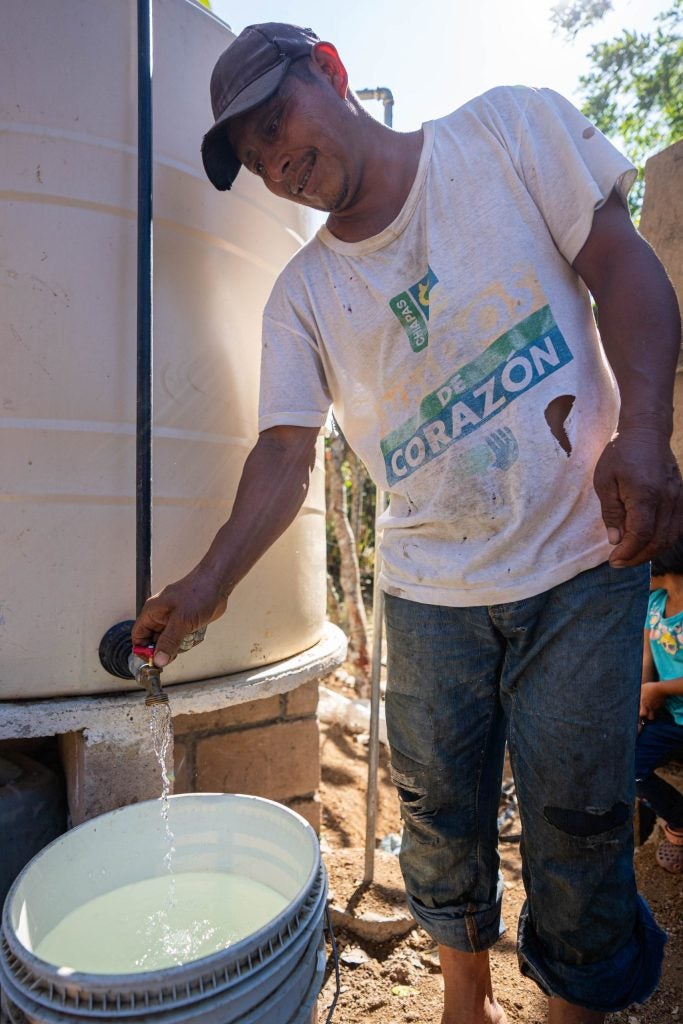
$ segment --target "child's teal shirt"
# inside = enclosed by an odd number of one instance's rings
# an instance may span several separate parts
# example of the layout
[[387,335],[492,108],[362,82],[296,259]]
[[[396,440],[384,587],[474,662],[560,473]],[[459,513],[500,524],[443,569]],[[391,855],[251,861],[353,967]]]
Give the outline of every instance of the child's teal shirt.
[[[683,612],[666,618],[665,615],[667,593],[663,588],[651,592],[649,599],[647,625],[654,664],[660,680],[683,677]],[[678,724],[683,725],[683,696],[671,696],[666,698],[666,708]]]

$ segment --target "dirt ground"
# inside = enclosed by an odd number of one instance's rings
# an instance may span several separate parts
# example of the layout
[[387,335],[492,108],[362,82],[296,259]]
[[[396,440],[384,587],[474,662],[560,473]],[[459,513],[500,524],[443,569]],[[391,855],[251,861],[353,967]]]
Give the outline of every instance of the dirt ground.
[[[340,961],[341,989],[332,1020],[337,1024],[440,1024],[443,987],[435,948],[426,933],[408,922],[397,858],[392,852],[376,852],[372,886],[363,887],[366,808],[367,746],[362,739],[343,731],[339,725],[321,725],[322,790],[321,795],[323,821],[321,844],[330,879],[331,905],[337,909],[336,921],[351,922],[352,929],[334,925]],[[654,860],[658,830],[636,853],[636,867],[640,890],[669,936],[662,982],[656,995],[644,1006],[634,1006],[608,1017],[608,1024],[683,1024],[683,877],[665,873]],[[504,915],[508,930],[492,952],[492,970],[495,992],[511,1024],[545,1024],[545,1000],[533,983],[519,976],[515,945],[517,919],[524,897],[518,844],[513,842],[500,844],[505,880]],[[401,832],[398,802],[390,781],[386,748],[380,745],[377,832],[378,839]],[[318,1003],[318,1024],[326,1022],[335,989],[334,974],[328,964],[328,975]],[[409,928],[404,934],[384,940],[386,934]],[[351,692],[338,684],[336,688],[350,697]],[[510,824],[510,835],[517,830],[514,818]],[[683,789],[683,775],[677,778]]]

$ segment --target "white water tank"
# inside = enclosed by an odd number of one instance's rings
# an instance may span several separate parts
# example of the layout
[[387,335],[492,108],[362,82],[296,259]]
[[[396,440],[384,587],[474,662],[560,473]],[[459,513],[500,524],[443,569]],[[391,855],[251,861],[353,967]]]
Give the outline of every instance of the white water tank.
[[[2,350],[0,389],[0,700],[110,692],[136,686],[104,671],[98,656],[99,641],[111,626],[135,615],[137,60],[135,0],[0,0],[0,339]],[[256,437],[261,312],[277,273],[310,232],[305,210],[270,197],[257,179],[243,171],[232,193],[217,193],[205,178],[200,157],[201,137],[212,122],[207,85],[214,62],[233,37],[224,23],[190,0],[155,0],[153,11],[154,59],[154,370],[153,589],[179,577],[194,565],[229,514],[243,462]],[[280,660],[314,645],[323,631],[325,600],[324,482],[320,457],[309,494],[297,520],[235,591],[224,619],[210,626],[206,641],[164,672],[164,684],[220,676]]]

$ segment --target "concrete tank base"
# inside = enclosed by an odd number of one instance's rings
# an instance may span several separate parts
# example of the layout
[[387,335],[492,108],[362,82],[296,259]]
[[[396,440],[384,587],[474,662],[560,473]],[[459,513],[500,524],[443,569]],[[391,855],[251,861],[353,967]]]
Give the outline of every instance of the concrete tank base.
[[[177,748],[169,752],[169,762],[174,761],[179,782],[174,791],[239,791],[225,784],[237,778],[240,790],[288,803],[319,827],[319,814],[315,808],[319,764],[317,746],[317,684],[344,661],[347,639],[336,626],[326,623],[321,640],[307,651],[268,666],[232,675],[168,687]],[[0,703],[0,740],[58,736],[66,779],[70,821],[74,826],[94,816],[131,803],[161,796],[161,773],[151,742],[150,715],[141,692]],[[283,793],[283,765],[298,771],[286,748],[307,751],[299,769],[308,776],[299,792]],[[268,764],[279,757],[281,764]],[[249,759],[250,750],[258,755]]]

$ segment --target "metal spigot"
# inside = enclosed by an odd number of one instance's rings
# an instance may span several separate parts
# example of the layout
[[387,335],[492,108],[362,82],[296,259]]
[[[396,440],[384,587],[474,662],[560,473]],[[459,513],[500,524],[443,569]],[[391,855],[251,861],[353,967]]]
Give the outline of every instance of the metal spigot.
[[142,647],[134,646],[129,662],[129,667],[137,683],[146,690],[145,705],[151,706],[169,702],[168,694],[163,689],[161,683],[161,670],[153,664],[154,646]]
[[167,692],[161,687],[161,672],[155,665],[143,665],[136,676],[136,682],[146,689],[145,705],[150,706],[164,703],[168,703],[169,699]]

